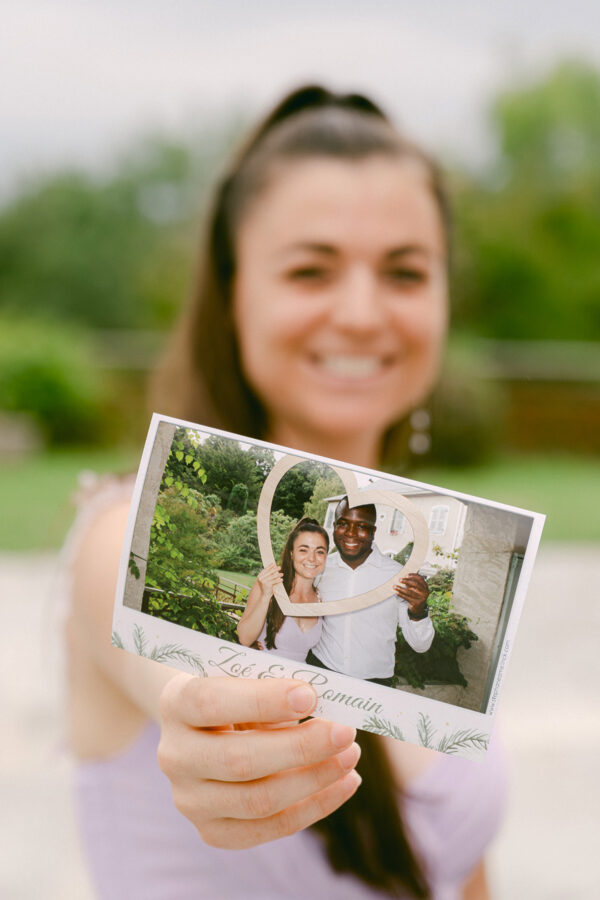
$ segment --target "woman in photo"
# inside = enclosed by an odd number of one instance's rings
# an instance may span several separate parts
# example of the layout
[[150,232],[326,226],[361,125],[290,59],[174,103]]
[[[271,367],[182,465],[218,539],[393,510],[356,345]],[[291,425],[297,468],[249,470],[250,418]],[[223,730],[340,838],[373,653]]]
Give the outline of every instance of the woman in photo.
[[[330,900],[375,900],[382,897],[482,900],[488,897],[482,858],[499,824],[504,803],[503,765],[495,740],[482,762],[473,762],[362,731],[357,741],[354,728],[311,716],[319,701],[312,684],[284,678],[194,677],[110,647],[112,609],[129,502],[126,491],[89,520],[75,558],[68,637],[70,656],[70,743],[77,758],[76,791],[82,832],[99,898],[274,900],[326,897]],[[159,412],[365,467],[397,468],[403,457],[410,414],[427,400],[437,377],[447,330],[449,233],[446,196],[438,169],[425,153],[401,135],[376,105],[363,96],[334,94],[317,86],[289,94],[261,123],[224,173],[209,211],[198,283],[155,385],[153,407]]]
[[320,637],[322,621],[320,617],[284,616],[273,592],[275,585],[282,584],[292,603],[320,603],[320,597],[313,583],[315,578],[323,572],[329,548],[329,537],[326,531],[314,518],[302,518],[289,533],[282,555],[280,567],[274,563],[268,566],[260,572],[248,596],[246,607],[237,627],[238,635],[241,644],[276,653],[287,658],[303,662]]

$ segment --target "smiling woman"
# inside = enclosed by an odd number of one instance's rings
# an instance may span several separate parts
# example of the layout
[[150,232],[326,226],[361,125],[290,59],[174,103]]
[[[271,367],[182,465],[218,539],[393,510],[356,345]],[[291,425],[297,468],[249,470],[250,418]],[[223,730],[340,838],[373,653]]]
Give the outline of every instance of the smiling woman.
[[[161,384],[164,390],[178,380],[177,390],[170,391],[169,411],[188,419],[200,396],[210,418],[204,422],[373,467],[393,451],[393,426],[428,395],[437,375],[447,323],[447,204],[437,169],[422,151],[400,136],[369,101],[357,96],[330,106],[318,89],[307,89],[301,100],[282,104],[254,135],[216,194],[217,211],[209,231],[209,254]],[[217,379],[214,371],[227,362],[230,377]],[[326,107],[327,129],[322,127]]]
[[329,537],[327,532],[315,519],[303,518],[289,533],[283,551],[280,566],[271,564],[260,572],[249,594],[246,607],[237,627],[240,642],[245,645],[276,652],[282,656],[304,662],[310,650],[315,646],[321,635],[321,618],[316,616],[285,616],[273,593],[274,585],[282,584],[291,602],[295,604],[319,603],[319,595],[314,586],[314,579],[324,571],[329,547]]
[[[402,160],[375,157],[355,163],[320,159],[291,163],[265,189],[263,202],[252,207],[242,219],[239,232],[239,271],[234,294],[234,316],[240,340],[241,362],[253,390],[267,402],[271,417],[269,438],[284,445],[298,446],[305,433],[319,434],[329,449],[377,459],[382,431],[407,408],[423,400],[435,380],[446,323],[445,243],[439,213],[420,166]],[[361,446],[348,447],[361,423]]]
[[[459,900],[468,882],[479,887],[470,897],[486,897],[479,862],[501,814],[503,784],[493,741],[484,763],[432,758],[432,751],[364,733],[357,746],[353,729],[317,718],[301,722],[315,710],[317,699],[312,687],[283,679],[195,678],[170,672],[107,647],[99,637],[110,622],[126,509],[123,505],[95,521],[76,561],[70,634],[73,744],[85,755],[104,759],[80,782],[80,806],[103,897],[247,897],[250,885],[259,897],[370,900],[384,895]],[[447,211],[438,169],[422,152],[400,136],[377,107],[361,95],[336,95],[318,87],[306,87],[290,95],[267,117],[233,161],[214,194],[198,284],[158,381],[153,403],[161,412],[372,468],[383,460],[393,464],[393,438],[398,428],[433,386],[446,329]],[[322,564],[327,536],[305,525],[288,539],[288,563],[264,569],[256,589],[258,621],[250,621],[245,640],[252,642],[261,631],[266,597],[281,580],[296,603],[314,600],[313,576]],[[366,508],[359,517],[347,510],[338,538],[349,557],[366,552],[373,515]],[[268,648],[280,638],[284,626],[262,635]],[[160,765],[171,783],[173,800],[156,765],[157,746]],[[127,802],[113,796],[117,784],[127,785]],[[245,854],[224,857],[222,849],[245,849]]]

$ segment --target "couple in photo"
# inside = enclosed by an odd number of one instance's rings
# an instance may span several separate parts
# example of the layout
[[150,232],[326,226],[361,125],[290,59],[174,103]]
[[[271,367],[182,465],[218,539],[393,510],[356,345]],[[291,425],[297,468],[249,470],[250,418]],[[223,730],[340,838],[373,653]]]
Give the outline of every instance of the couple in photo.
[[391,596],[368,608],[345,613],[315,617],[285,617],[272,593],[274,586],[282,582],[291,601],[297,603],[329,602],[359,595],[377,587],[401,571],[400,564],[382,554],[373,543],[376,529],[376,509],[374,505],[350,507],[345,496],[336,507],[333,535],[336,552],[329,555],[329,537],[327,531],[313,519],[303,518],[288,535],[280,567],[273,563],[259,574],[249,594],[246,608],[237,627],[240,643],[347,675],[391,686],[394,673],[396,632],[399,625],[408,644],[417,652],[428,651],[435,632],[427,608],[428,589],[425,580],[419,574],[411,574],[399,580]]

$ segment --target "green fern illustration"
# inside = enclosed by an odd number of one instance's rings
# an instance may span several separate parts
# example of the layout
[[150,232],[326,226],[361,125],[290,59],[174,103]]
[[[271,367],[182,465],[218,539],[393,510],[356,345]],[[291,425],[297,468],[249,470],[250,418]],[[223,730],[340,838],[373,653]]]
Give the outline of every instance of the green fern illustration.
[[419,713],[417,728],[418,735],[420,744],[424,747],[428,748],[432,748],[435,733],[435,729],[433,727],[429,716],[422,713]]
[[[201,658],[189,651],[184,647],[178,644],[170,643],[155,646],[149,649],[146,637],[142,628],[136,624],[133,630],[133,636],[134,652],[143,657],[162,663],[177,662],[185,664],[202,677],[208,677]],[[112,634],[112,645],[122,649],[127,649],[120,635],[115,630]]]
[[439,752],[443,752],[449,754],[456,754],[462,749],[472,748],[485,751],[487,749],[489,741],[489,736],[479,732],[465,729],[466,730],[458,730],[441,738],[436,748]]
[[136,624],[134,627],[133,635],[133,639],[135,651],[138,655],[143,656],[147,656],[146,649],[146,639],[143,631],[141,627]]
[[195,670],[201,677],[207,677],[203,664],[199,657],[188,651],[180,645],[174,644],[166,644],[164,645],[156,646],[147,654],[150,659],[164,663],[172,661],[185,663]]
[[401,729],[386,719],[382,719],[376,716],[371,716],[363,721],[361,729],[374,733],[404,741],[405,738]]

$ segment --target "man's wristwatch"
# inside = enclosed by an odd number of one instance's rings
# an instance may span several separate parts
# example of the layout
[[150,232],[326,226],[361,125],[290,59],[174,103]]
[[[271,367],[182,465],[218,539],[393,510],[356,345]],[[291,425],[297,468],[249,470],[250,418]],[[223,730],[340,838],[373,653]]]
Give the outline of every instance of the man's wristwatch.
[[425,604],[420,612],[416,614],[411,611],[409,607],[408,611],[408,615],[411,620],[415,621],[419,621],[427,617],[429,613],[429,608],[426,602]]

